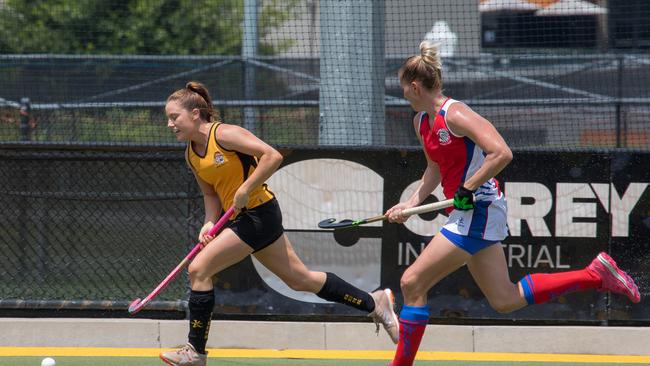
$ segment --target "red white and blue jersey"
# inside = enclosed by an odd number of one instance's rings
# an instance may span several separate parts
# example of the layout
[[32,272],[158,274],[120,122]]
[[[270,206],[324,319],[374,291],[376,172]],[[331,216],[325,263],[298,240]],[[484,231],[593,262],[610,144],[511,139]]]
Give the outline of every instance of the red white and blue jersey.
[[[426,153],[430,160],[436,163],[440,171],[441,183],[445,197],[452,198],[460,185],[477,172],[483,164],[486,155],[481,148],[466,136],[458,136],[448,127],[445,116],[450,106],[459,101],[449,98],[443,104],[438,113],[432,120],[426,112],[421,112],[419,127],[419,133]],[[507,235],[507,217],[505,197],[499,188],[498,180],[492,178],[477,189],[475,193],[475,209],[467,211],[448,209],[449,219],[444,228],[456,234],[484,240],[497,241],[503,240]]]

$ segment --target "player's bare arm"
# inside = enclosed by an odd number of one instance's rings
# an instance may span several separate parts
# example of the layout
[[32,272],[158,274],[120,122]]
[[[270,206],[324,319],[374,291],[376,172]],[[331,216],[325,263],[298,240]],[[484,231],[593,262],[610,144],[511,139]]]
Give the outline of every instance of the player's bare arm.
[[[416,189],[409,199],[394,206],[387,210],[385,214],[389,219],[390,222],[403,223],[409,218],[400,214],[405,209],[411,208],[416,206],[423,202],[440,183],[441,177],[438,165],[429,158],[425,151],[423,151],[427,161],[427,166],[419,183]],[[424,147],[418,130],[421,116],[420,112],[413,117],[413,125],[417,137],[424,150]]]
[[413,125],[417,137],[423,150],[423,153],[427,162],[427,166],[420,181],[419,186],[409,200],[413,207],[418,205],[426,199],[440,183],[441,179],[439,168],[437,164],[431,160],[424,149],[424,145],[419,132],[419,126],[422,113],[418,113],[413,120]]
[[495,128],[489,121],[478,114],[466,105],[461,103],[455,103],[449,108],[446,119],[447,125],[456,135],[467,136],[479,146],[486,154],[485,161],[479,170],[472,176],[463,183],[464,187],[470,190],[475,190],[506,167],[512,159],[512,152],[502,137]]
[[203,197],[205,213],[204,218],[204,223],[199,233],[198,241],[205,244],[213,238],[205,235],[214,224],[222,208],[221,202],[219,196],[210,184],[199,177],[194,168],[186,157],[186,161],[187,165],[191,170],[202,193]]
[[226,149],[233,150],[259,158],[258,159],[258,165],[256,169],[240,187],[234,197],[234,203],[236,208],[240,209],[245,206],[248,201],[248,195],[252,189],[264,183],[277,169],[280,165],[283,159],[282,155],[276,150],[258,138],[247,130],[235,125],[222,125],[219,130],[218,141]]

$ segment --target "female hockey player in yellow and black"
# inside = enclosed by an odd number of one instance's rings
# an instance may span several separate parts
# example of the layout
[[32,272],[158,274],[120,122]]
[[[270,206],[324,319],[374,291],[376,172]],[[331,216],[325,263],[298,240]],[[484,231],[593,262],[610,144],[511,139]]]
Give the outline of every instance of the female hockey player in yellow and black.
[[[176,351],[164,352],[160,356],[163,361],[173,366],[205,365],[207,360],[205,348],[213,309],[215,303],[212,276],[252,254],[260,262],[294,290],[311,292],[326,300],[348,305],[367,312],[377,323],[381,323],[389,334],[393,342],[397,342],[399,332],[397,318],[393,310],[393,295],[389,289],[368,293],[351,285],[334,274],[309,270],[296,254],[283,230],[281,210],[276,199],[265,183],[281,164],[282,158],[280,153],[247,130],[238,126],[221,123],[215,113],[207,88],[199,82],[188,82],[185,88],[176,91],[169,96],[165,108],[169,127],[180,141],[187,141],[186,157],[204,196],[205,214],[204,224],[197,237],[205,246],[189,266],[191,289],[189,301],[190,323],[189,340],[187,345]],[[207,235],[222,209],[233,206],[237,209],[236,217],[215,238]]]

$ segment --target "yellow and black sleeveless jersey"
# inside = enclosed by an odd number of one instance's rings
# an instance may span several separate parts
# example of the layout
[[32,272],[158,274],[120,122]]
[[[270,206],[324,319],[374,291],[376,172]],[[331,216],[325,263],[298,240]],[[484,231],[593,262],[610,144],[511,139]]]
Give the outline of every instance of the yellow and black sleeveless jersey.
[[[240,152],[226,149],[219,145],[216,137],[218,128],[221,123],[214,123],[210,129],[206,151],[200,152],[195,151],[190,141],[186,149],[186,159],[189,165],[200,178],[210,184],[218,195],[224,210],[232,206],[235,192],[254,171],[257,165],[257,158]],[[265,183],[251,190],[246,208],[253,208],[271,200],[274,196]]]

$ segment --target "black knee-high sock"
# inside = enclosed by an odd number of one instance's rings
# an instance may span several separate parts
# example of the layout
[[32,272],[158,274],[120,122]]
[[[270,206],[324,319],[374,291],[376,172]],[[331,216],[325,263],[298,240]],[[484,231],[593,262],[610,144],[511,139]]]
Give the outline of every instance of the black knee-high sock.
[[354,307],[354,308],[365,311],[369,313],[373,311],[375,306],[374,300],[370,294],[348,283],[333,273],[327,272],[326,275],[326,280],[321,290],[316,295],[321,298],[330,301],[335,302]]
[[192,290],[190,294],[189,302],[188,306],[189,310],[190,326],[188,338],[190,344],[200,353],[205,354],[205,347],[207,342],[211,319],[212,314],[215,303],[214,290],[204,291],[196,291]]

